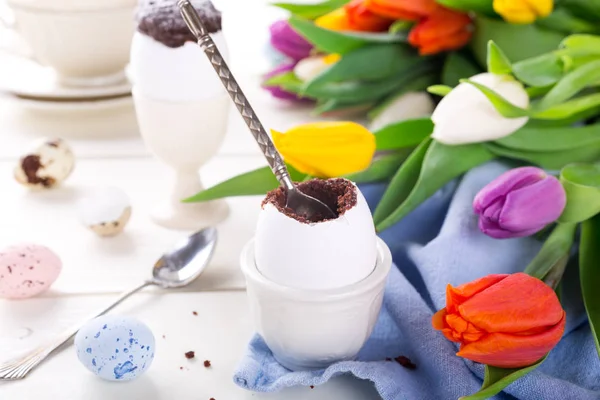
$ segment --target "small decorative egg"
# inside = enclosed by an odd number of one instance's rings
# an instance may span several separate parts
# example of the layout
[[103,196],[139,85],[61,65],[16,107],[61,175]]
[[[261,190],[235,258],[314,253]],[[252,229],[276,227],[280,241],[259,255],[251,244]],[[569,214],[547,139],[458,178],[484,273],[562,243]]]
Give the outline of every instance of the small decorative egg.
[[12,299],[19,299],[32,297],[45,291],[51,286],[58,277],[62,268],[62,263],[59,257],[52,251],[46,247],[34,244],[22,244],[12,246],[0,251],[0,297]]
[[142,322],[132,317],[113,315],[107,315],[93,319],[80,329],[75,338],[75,346],[78,358],[83,365],[100,378],[111,381],[127,381],[135,379],[144,373],[150,366],[153,360],[155,351],[155,339],[150,329]]
[[364,279],[374,270],[377,259],[376,233],[371,213],[364,197],[356,185],[347,179],[338,178],[325,180],[315,179],[297,184],[299,190],[322,201],[339,214],[337,218],[314,221],[310,221],[296,215],[285,207],[285,191],[279,188],[269,193],[265,199],[258,220],[255,239],[255,255],[257,267],[266,278],[278,284],[294,288],[311,290],[330,289],[351,285]]
[[122,232],[129,221],[132,212],[129,198],[123,190],[113,187],[96,189],[83,198],[79,203],[79,212],[82,223],[100,236],[113,236]]
[[57,138],[43,138],[35,142],[32,150],[21,158],[14,172],[15,178],[18,182],[28,187],[36,189],[47,189],[55,187],[61,184],[72,172],[74,168],[75,160],[74,154],[69,146],[64,140]]

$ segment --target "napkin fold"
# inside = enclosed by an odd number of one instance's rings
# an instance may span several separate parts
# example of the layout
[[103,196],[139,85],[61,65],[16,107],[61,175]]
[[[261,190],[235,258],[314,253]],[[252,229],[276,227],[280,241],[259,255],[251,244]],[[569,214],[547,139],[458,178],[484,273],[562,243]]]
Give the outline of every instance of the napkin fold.
[[[454,400],[479,390],[484,374],[484,366],[456,356],[457,346],[431,327],[431,315],[445,306],[445,289],[447,284],[458,285],[492,273],[511,273],[522,271],[540,249],[541,243],[533,238],[496,240],[483,235],[477,228],[477,217],[472,210],[472,200],[479,189],[510,168],[495,161],[469,171],[463,178],[444,187],[403,220],[380,235],[392,251],[394,262],[387,284],[381,314],[372,334],[355,361],[338,362],[323,370],[304,372],[293,372],[279,365],[260,336],[254,336],[234,376],[235,384],[252,391],[271,392],[294,386],[320,385],[338,374],[351,374],[360,379],[371,380],[383,400]],[[509,386],[493,400],[552,400],[559,399],[600,400],[600,364],[581,299],[577,268],[569,268],[563,281],[563,305],[567,313],[567,326],[562,340],[538,369]],[[361,189],[373,211],[385,189],[385,184],[361,185]],[[385,359],[401,356],[407,357],[417,366],[414,370]]]

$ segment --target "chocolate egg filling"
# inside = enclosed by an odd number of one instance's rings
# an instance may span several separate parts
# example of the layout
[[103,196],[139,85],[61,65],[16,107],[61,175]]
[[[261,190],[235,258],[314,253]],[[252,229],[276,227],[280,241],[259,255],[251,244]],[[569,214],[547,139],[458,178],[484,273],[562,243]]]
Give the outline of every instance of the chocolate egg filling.
[[[171,48],[177,48],[182,46],[187,42],[196,42],[196,39],[190,31],[183,19],[175,0],[142,0],[139,4],[136,17],[138,24],[138,31]],[[221,31],[222,27],[221,13],[214,6],[210,0],[192,0],[192,4],[198,13],[201,20],[209,33],[215,33]]]
[[[314,179],[301,183],[297,183],[298,190],[323,202],[331,209],[335,211],[338,217],[355,206],[357,202],[357,190],[355,186],[350,180],[339,178],[325,180],[319,179]],[[285,189],[280,187],[276,189],[268,192],[262,204],[263,208],[267,203],[273,204],[281,213],[302,223],[314,223],[330,220],[324,216],[316,216],[309,220],[305,215],[298,215],[291,209],[286,207],[286,202],[287,198]]]

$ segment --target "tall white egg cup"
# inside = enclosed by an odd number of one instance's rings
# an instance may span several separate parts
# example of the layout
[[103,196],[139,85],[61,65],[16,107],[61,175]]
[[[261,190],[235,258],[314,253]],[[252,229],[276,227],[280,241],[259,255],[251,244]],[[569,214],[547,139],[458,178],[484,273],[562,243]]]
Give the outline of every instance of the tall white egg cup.
[[241,266],[246,279],[250,309],[256,328],[280,364],[293,371],[321,369],[339,361],[354,360],[374,329],[381,310],[386,281],[391,268],[392,258],[389,248],[381,239],[377,238],[377,261],[374,270],[365,278],[358,282],[340,287],[316,290],[295,288],[277,283],[265,277],[260,271],[256,263],[254,248],[254,241],[249,242],[242,251]]
[[171,190],[166,194],[159,186],[155,194],[160,197],[166,196],[152,214],[152,218],[157,224],[171,229],[194,230],[209,226],[213,226],[226,218],[229,212],[227,204],[222,200],[197,203],[183,203],[182,200],[204,190],[198,171],[211,157],[215,155],[225,136],[231,99],[225,93],[206,100],[178,102],[156,100],[143,95],[135,86],[132,92],[138,122],[143,139],[152,153],[163,162],[173,168],[175,175],[174,183]]

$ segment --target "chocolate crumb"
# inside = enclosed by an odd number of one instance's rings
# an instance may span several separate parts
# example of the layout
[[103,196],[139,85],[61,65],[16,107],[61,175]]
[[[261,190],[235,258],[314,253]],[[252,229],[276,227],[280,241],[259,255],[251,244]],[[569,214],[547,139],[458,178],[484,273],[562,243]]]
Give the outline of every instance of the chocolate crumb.
[[194,311],[191,313],[195,316],[198,316],[198,313],[195,311]]
[[406,368],[412,370],[414,370],[418,367],[407,357],[403,356],[399,356],[395,358],[395,361],[399,363],[402,366]]
[[9,274],[12,274],[12,268],[9,266],[7,266],[7,268],[9,272]]
[[[138,22],[138,31],[152,38],[170,48],[177,48],[183,46],[187,42],[196,42],[197,40],[191,32],[185,23],[176,2],[172,0],[141,0],[138,7],[136,18]],[[215,33],[221,31],[222,27],[222,16],[220,11],[215,8],[211,1],[207,0],[192,0],[192,4],[198,13],[205,27],[209,33]]]
[[310,385],[310,389],[314,389],[314,385]]
[[215,399],[211,397],[209,400],[215,400]]
[[180,366],[180,370],[183,370],[184,369],[183,366]]
[[166,335],[162,335],[162,338],[165,339],[166,339]]
[[211,362],[209,360],[205,360],[203,364],[204,366],[204,367],[208,368],[211,367]]
[[[351,181],[341,178],[324,180],[320,179],[314,179],[296,184],[299,191],[316,198],[322,201],[340,216],[352,208],[357,204],[357,189]],[[328,217],[318,215],[309,220],[305,215],[298,215],[292,210],[286,207],[286,191],[281,187],[268,192],[262,203],[263,208],[268,203],[273,204],[281,213],[302,223],[313,223],[327,221]]]
[[195,356],[195,352],[193,351],[189,351],[185,353],[185,357],[188,359],[193,359]]
[[55,147],[55,148],[59,147],[61,141],[59,140],[61,139],[57,139],[55,140],[47,141],[46,144],[51,147]]

